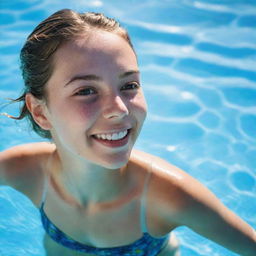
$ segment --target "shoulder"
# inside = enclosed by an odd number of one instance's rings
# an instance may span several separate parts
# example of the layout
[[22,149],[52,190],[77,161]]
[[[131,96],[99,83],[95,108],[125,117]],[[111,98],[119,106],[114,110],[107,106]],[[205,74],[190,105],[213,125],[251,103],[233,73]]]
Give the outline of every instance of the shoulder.
[[36,143],[26,144],[15,146],[4,151],[0,152],[0,181],[2,185],[6,185],[10,186],[28,196],[33,202],[34,192],[41,186],[38,186],[41,182],[44,175],[45,168],[47,164],[49,158],[55,150],[55,145],[50,143],[43,142]]
[[170,213],[171,208],[178,210],[182,208],[186,202],[185,203],[185,199],[191,197],[191,192],[188,191],[189,187],[194,186],[194,189],[196,189],[195,184],[198,185],[196,180],[189,175],[185,172],[176,166],[165,160],[157,156],[144,152],[136,150],[133,150],[131,159],[136,168],[134,168],[135,171],[141,173],[141,177],[145,177],[141,180],[145,180],[146,175],[150,175],[147,186],[147,196],[149,205],[157,205],[158,207],[154,207],[158,213],[161,209],[166,210]]
[[151,172],[150,184],[152,187],[157,184],[162,185],[166,184],[170,189],[170,185],[176,185],[174,184],[181,186],[190,180],[192,177],[176,166],[165,160],[157,156],[141,151],[137,150],[133,150],[132,153],[131,158],[131,162],[137,166],[137,167],[141,167],[146,173]]
[[208,188],[186,172],[174,165],[158,157],[153,157],[152,170],[151,178],[149,180],[147,197],[149,210],[149,214],[154,217],[153,219],[158,221],[158,227],[162,225],[162,229],[167,233],[177,226],[187,226],[197,231],[202,225],[202,222],[206,222],[209,221],[210,216],[218,216],[224,213],[229,215],[229,211],[221,202]]
[[48,156],[52,154],[56,148],[56,145],[46,142],[37,142],[39,143],[34,143],[18,145],[1,152],[0,153],[0,163],[1,169],[5,170],[8,173],[4,173],[8,176],[9,173],[16,174],[18,175],[23,173],[27,168],[39,167],[43,165]]
[[160,226],[159,222],[166,223],[162,225],[172,227],[182,225],[182,221],[183,215],[187,217],[194,208],[194,207],[198,201],[205,205],[210,204],[214,202],[215,196],[202,184],[183,170],[169,162],[159,157],[140,151],[135,151],[133,154],[138,163],[142,166],[146,172],[151,172],[151,174],[148,185],[147,199],[148,211],[151,216],[154,220],[158,219],[158,226]]

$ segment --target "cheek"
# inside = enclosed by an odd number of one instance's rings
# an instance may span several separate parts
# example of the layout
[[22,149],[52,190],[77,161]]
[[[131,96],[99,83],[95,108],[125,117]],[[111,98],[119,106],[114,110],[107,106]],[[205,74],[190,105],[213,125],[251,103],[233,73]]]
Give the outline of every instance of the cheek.
[[132,100],[132,104],[134,108],[135,115],[139,116],[142,120],[143,122],[146,117],[147,113],[147,104],[143,94],[137,96]]
[[80,104],[70,104],[66,103],[68,104],[63,104],[54,109],[51,114],[53,123],[53,128],[55,133],[59,140],[64,140],[69,142],[74,141],[81,140],[81,136],[83,136],[91,127],[94,123],[97,118],[96,108],[91,106],[86,106],[86,104],[78,103]]
[[73,115],[76,115],[78,120],[80,120],[82,122],[94,119],[97,114],[97,106],[90,104],[78,104],[75,108]]
[[76,140],[77,135],[79,137],[85,133],[92,126],[95,119],[94,116],[94,112],[92,108],[87,108],[80,106],[82,105],[71,106],[67,104],[68,105],[61,107],[63,108],[55,108],[52,112],[51,116],[53,127],[52,133],[53,132],[54,132],[56,139],[61,140],[65,139],[66,140]]
[[98,107],[94,104],[89,104],[83,101],[78,101],[70,103],[66,102],[66,104],[62,104],[59,109],[60,114],[63,118],[63,119],[67,121],[69,120],[72,125],[73,123],[73,125],[82,123],[83,125],[87,123],[89,121],[94,119],[97,115],[97,111]]

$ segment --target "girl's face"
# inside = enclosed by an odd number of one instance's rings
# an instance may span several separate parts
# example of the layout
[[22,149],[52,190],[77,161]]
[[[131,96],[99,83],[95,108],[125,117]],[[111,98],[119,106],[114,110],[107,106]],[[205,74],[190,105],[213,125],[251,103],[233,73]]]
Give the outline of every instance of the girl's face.
[[48,104],[46,108],[46,116],[51,125],[51,132],[54,140],[60,151],[85,159],[90,162],[107,168],[114,169],[119,168],[128,162],[130,153],[143,124],[146,114],[147,108],[140,82],[137,60],[133,51],[127,42],[119,36],[109,32],[97,31],[87,38],[81,37],[71,42],[66,43],[57,50],[54,57],[54,70],[50,79],[47,84]]

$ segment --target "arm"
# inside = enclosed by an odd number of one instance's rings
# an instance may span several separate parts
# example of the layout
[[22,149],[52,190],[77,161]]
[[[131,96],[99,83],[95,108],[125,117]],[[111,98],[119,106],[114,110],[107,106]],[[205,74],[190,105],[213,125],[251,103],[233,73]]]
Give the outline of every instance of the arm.
[[256,235],[255,230],[234,213],[222,204],[211,192],[196,181],[190,181],[193,186],[195,191],[191,191],[191,187],[184,191],[184,200],[186,200],[186,206],[179,217],[180,224],[185,225],[201,235],[241,255],[248,256],[252,256],[256,254]]
[[182,171],[166,162],[159,160],[155,166],[155,170],[159,173],[164,173],[159,177],[155,177],[155,182],[159,184],[158,189],[161,194],[157,196],[161,198],[161,218],[165,220],[166,225],[172,227],[174,222],[178,226],[184,225],[203,236],[223,246],[232,251],[244,256],[256,256],[256,235],[255,230],[251,227],[239,217],[222,204],[213,193],[196,180]]

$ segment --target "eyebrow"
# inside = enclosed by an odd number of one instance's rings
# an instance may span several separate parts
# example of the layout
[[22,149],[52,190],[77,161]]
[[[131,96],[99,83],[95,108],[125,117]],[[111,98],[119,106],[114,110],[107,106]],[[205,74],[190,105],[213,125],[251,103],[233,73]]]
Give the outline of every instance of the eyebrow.
[[[98,76],[94,74],[87,74],[85,75],[76,75],[73,77],[66,83],[64,87],[65,87],[71,83],[77,80],[96,81],[103,81],[102,77]],[[137,70],[130,70],[120,74],[119,77],[121,79],[134,74],[138,74],[141,72]]]

